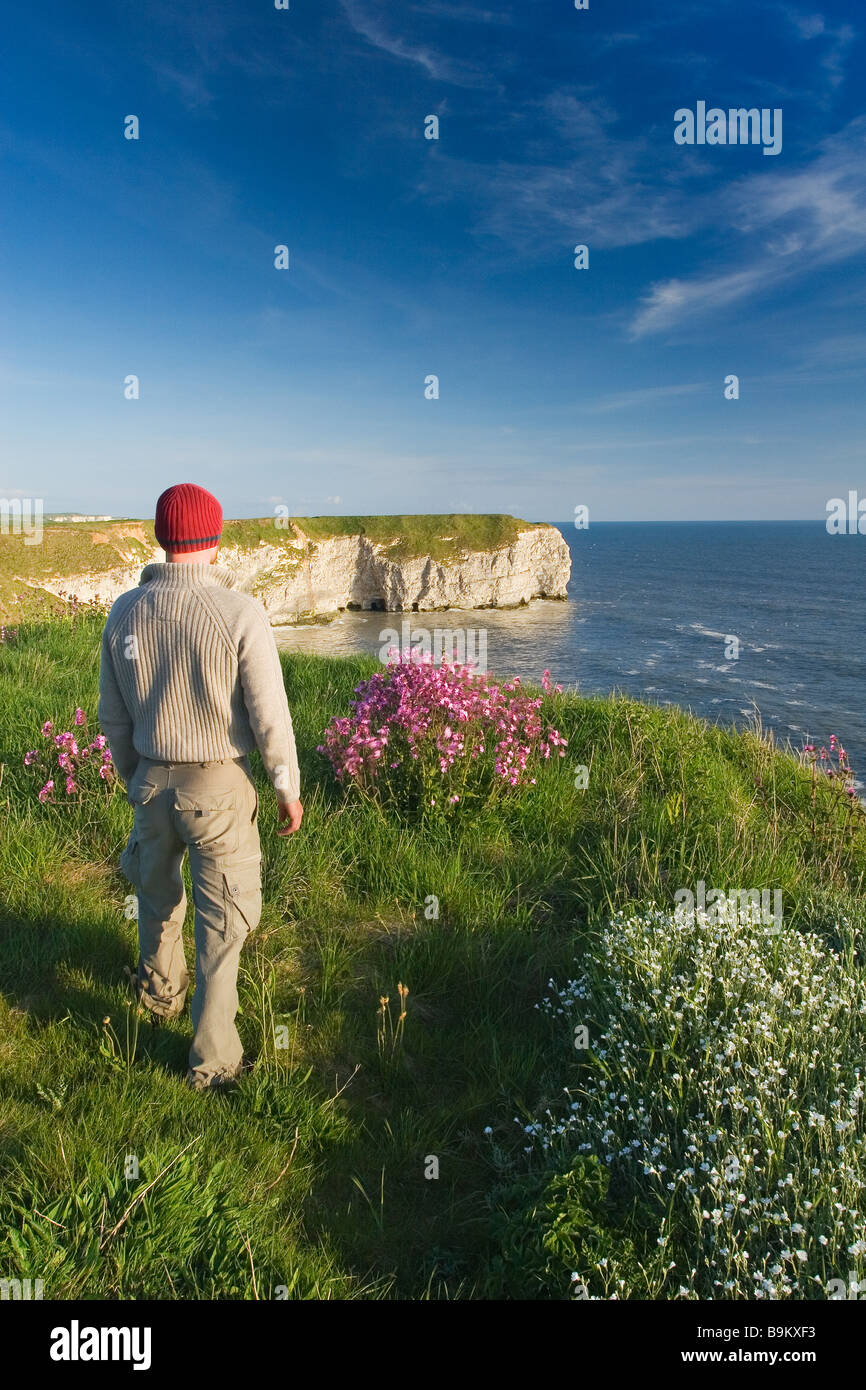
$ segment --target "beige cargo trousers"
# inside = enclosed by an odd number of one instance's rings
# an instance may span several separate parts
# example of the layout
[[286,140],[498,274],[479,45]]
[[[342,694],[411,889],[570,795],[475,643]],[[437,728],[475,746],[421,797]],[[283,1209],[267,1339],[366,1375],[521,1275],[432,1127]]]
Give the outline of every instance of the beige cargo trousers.
[[257,792],[250,773],[248,757],[209,763],[162,762],[142,757],[127,787],[128,800],[135,807],[133,828],[120,865],[137,892],[140,955],[137,976],[138,998],[143,1005],[161,1018],[175,1018],[183,1009],[189,981],[182,937],[186,902],[181,866],[188,851],[195,909],[195,987],[190,1008],[194,1032],[189,1058],[188,1082],[197,1090],[217,1085],[239,1073],[244,1052],[235,1023],[238,1006],[237,981],[240,952],[249,933],[258,925],[262,906]]

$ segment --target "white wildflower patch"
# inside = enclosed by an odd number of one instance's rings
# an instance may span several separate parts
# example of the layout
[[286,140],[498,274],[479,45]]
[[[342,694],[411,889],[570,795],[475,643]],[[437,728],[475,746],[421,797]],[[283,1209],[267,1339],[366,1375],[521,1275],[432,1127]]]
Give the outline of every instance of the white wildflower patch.
[[[623,1289],[615,1260],[580,1275],[595,1296],[783,1299],[825,1296],[826,1285],[841,1272],[866,1277],[866,1222],[863,1064],[866,1060],[866,981],[851,960],[834,954],[817,936],[790,931],[779,935],[754,912],[723,923],[698,912],[654,910],[612,918],[583,962],[585,974],[553,990],[540,1006],[563,1028],[564,1050],[578,1079],[566,1089],[565,1103],[524,1128],[530,1145],[557,1159],[593,1154],[608,1168],[611,1198],[632,1201],[649,1224],[643,1287]],[[572,1036],[577,1022],[588,1026],[592,1046],[576,1057]]]

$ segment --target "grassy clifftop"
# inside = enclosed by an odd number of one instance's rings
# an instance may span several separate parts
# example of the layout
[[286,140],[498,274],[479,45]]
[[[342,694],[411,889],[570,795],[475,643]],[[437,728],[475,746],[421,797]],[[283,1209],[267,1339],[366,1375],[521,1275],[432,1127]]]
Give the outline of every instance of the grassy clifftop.
[[[799,1273],[808,1297],[825,1298],[828,1278],[862,1269],[831,1203],[858,1207],[829,1164],[857,1166],[852,1136],[863,1115],[834,1135],[834,1066],[853,1049],[862,1059],[866,840],[861,813],[760,736],[714,728],[674,708],[653,708],[631,700],[546,696],[543,713],[568,738],[568,756],[543,767],[537,784],[462,821],[415,825],[340,790],[316,749],[329,718],[347,713],[356,683],[376,669],[373,660],[282,656],[302,764],[305,824],[292,842],[276,839],[274,807],[259,766],[265,913],[242,958],[240,1031],[255,1067],[237,1093],[208,1104],[184,1089],[189,1019],[154,1030],[136,1020],[122,972],[136,963],[136,930],[118,861],[132,818],[123,793],[43,807],[22,760],[48,717],[64,730],[79,704],[94,731],[100,620],[27,625],[0,646],[0,754],[5,824],[0,860],[0,1266],[4,1276],[44,1276],[46,1297],[271,1298],[280,1284],[295,1298],[570,1298],[570,1271],[577,1271],[595,1297],[610,1297],[603,1270],[617,1270],[616,1297],[747,1297],[753,1268]],[[734,1292],[718,1292],[710,1263],[723,1243],[685,1202],[670,1221],[670,1194],[647,1167],[606,1174],[580,1152],[527,1160],[523,1122],[561,1104],[565,1084],[588,1096],[600,1065],[537,1007],[551,978],[568,979],[587,968],[593,991],[573,1021],[598,1026],[640,992],[640,1013],[619,1020],[637,1057],[631,1077],[616,1075],[619,1128],[645,1103],[661,1142],[672,1144],[707,1111],[723,1161],[744,1102],[713,1108],[716,1071],[743,1061],[763,1107],[754,1128],[743,1191],[757,1211],[725,1237],[740,1259]],[[708,887],[781,889],[785,922],[752,959],[741,936],[698,931],[669,967],[666,931],[643,943],[622,936],[613,976],[600,926],[617,909],[671,903],[677,889],[703,879]],[[817,965],[800,960],[801,942],[836,948],[841,963],[827,979],[840,1003],[816,1015]],[[775,1212],[788,1192],[799,1213],[812,1202],[806,1235]],[[399,982],[410,989],[404,1028],[394,1034]],[[784,1265],[793,1238],[809,1262]],[[140,1162],[138,1181],[124,1179],[126,1154]],[[595,1118],[587,1104],[573,1112],[585,1127]],[[424,1176],[429,1155],[438,1159],[437,1181]],[[589,769],[585,790],[574,785],[577,766]],[[707,1047],[707,1010],[720,1042]],[[157,1178],[123,1224],[122,1213]]]
[[[389,516],[297,517],[277,521],[271,518],[226,521],[222,545],[253,549],[262,543],[284,547],[295,556],[298,539],[315,543],[335,537],[365,535],[371,543],[386,546],[390,558],[396,561],[424,554],[440,561],[458,558],[464,551],[496,550],[508,545],[531,524],[503,514],[422,514]],[[152,520],[120,519],[107,522],[46,523],[39,544],[28,544],[22,534],[0,533],[0,616],[7,621],[45,609],[59,611],[61,603],[39,586],[41,581],[69,575],[100,575],[123,565],[143,565],[156,542]]]

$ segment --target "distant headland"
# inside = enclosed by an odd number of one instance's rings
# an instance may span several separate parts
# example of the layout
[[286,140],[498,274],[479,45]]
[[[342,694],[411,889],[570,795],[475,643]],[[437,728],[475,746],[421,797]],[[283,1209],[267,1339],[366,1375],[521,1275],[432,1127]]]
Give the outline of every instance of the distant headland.
[[[219,561],[235,574],[238,587],[260,598],[273,625],[289,624],[336,614],[343,610],[420,611],[517,607],[537,598],[565,599],[572,564],[564,536],[554,526],[527,522],[504,514],[411,515],[295,518],[287,516],[225,522]],[[72,596],[80,602],[107,604],[136,583],[145,564],[165,559],[149,521],[73,515],[45,517],[38,542],[8,525],[0,535],[0,616],[6,621],[63,605]]]

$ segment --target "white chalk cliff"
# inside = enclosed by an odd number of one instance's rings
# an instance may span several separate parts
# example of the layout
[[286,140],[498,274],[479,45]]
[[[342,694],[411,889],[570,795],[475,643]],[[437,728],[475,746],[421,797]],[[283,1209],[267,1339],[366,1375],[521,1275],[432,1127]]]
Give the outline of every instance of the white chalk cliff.
[[[523,524],[511,541],[490,549],[462,549],[445,560],[423,555],[389,558],[389,550],[400,544],[399,536],[390,542],[374,542],[362,534],[310,539],[295,523],[279,544],[264,540],[245,546],[224,539],[218,561],[235,574],[238,588],[254,594],[263,604],[273,625],[291,624],[303,618],[332,615],[344,609],[395,611],[426,611],[451,608],[515,607],[538,597],[565,598],[571,564],[569,550],[560,532],[553,526]],[[80,600],[109,602],[138,583],[143,564],[164,560],[164,552],[151,541],[142,552],[143,531],[129,527],[129,535],[138,543],[124,555],[122,540],[113,540],[121,564],[95,571],[39,578],[40,587],[54,594],[75,594]]]

